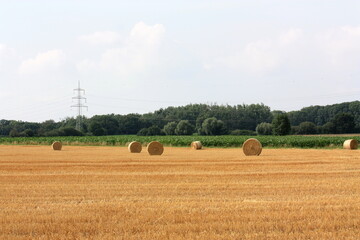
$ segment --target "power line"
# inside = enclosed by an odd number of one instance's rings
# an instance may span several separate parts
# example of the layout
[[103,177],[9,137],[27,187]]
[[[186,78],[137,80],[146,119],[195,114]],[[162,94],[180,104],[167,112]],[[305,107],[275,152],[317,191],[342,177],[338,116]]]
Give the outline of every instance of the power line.
[[186,102],[184,101],[175,101],[161,100],[143,99],[136,99],[122,98],[116,97],[104,96],[92,95],[88,95],[90,96],[98,98],[108,99],[115,100],[125,101],[142,102],[146,102],[163,103],[172,103],[183,104]]

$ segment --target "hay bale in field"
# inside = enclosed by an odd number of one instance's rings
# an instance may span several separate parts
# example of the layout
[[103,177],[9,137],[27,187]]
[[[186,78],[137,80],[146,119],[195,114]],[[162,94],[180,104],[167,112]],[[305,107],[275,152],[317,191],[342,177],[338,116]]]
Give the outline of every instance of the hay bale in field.
[[140,153],[142,151],[142,147],[141,143],[136,141],[132,141],[128,146],[128,148],[129,152],[134,153]]
[[147,150],[150,155],[160,155],[162,154],[164,150],[163,146],[160,142],[156,141],[154,141],[150,142],[147,146]]
[[354,139],[347,139],[349,140],[345,140],[343,144],[343,148],[346,149],[351,149],[351,150],[359,148],[358,147],[358,141]]
[[251,139],[248,139],[244,142],[242,147],[243,151],[246,156],[256,156],[260,155],[262,151],[262,147],[261,142],[254,138],[249,138]]
[[193,141],[191,144],[191,148],[195,150],[199,150],[202,149],[202,143],[199,141]]
[[52,143],[52,146],[53,150],[61,150],[62,148],[62,143],[58,141],[56,141]]

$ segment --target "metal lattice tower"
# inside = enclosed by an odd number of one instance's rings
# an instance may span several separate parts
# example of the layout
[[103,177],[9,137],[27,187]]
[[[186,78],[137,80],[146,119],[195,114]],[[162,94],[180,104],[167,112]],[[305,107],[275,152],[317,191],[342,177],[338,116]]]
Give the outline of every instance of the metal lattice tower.
[[75,129],[79,131],[81,131],[81,125],[82,113],[82,109],[84,108],[88,109],[88,106],[87,106],[83,104],[83,100],[84,100],[86,104],[86,98],[82,95],[85,94],[85,90],[80,88],[80,81],[78,81],[78,88],[74,89],[74,91],[76,94],[76,96],[71,99],[73,99],[77,100],[77,102],[76,104],[71,106],[72,107],[77,108],[77,112],[76,125]]

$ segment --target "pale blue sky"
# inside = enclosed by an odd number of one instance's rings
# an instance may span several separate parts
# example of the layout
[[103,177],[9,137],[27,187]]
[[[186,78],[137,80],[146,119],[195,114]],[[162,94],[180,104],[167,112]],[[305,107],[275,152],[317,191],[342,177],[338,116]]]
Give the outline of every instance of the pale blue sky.
[[29,121],[60,120],[76,114],[76,110],[71,110],[73,91],[79,80],[86,91],[88,110],[83,113],[89,117],[98,114],[109,114],[145,113],[169,106],[177,106],[192,103],[242,104],[263,103],[272,109],[289,111],[312,105],[323,105],[358,100],[360,95],[360,1],[311,0],[197,1],[109,1],[87,1],[83,0],[41,1],[0,0],[0,102],[0,119],[11,119]]

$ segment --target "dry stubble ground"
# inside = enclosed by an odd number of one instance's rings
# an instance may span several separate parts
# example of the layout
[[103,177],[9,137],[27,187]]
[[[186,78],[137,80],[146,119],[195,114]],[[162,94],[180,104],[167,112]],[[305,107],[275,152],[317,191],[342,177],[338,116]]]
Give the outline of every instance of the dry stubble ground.
[[0,239],[207,239],[360,239],[360,150],[264,149],[260,157],[246,157],[240,149],[208,149],[197,151],[186,148],[166,148],[163,156],[150,156],[144,151],[139,154],[129,154],[126,147],[76,147],[64,146],[62,151],[53,151],[50,146],[4,146],[0,147]]

